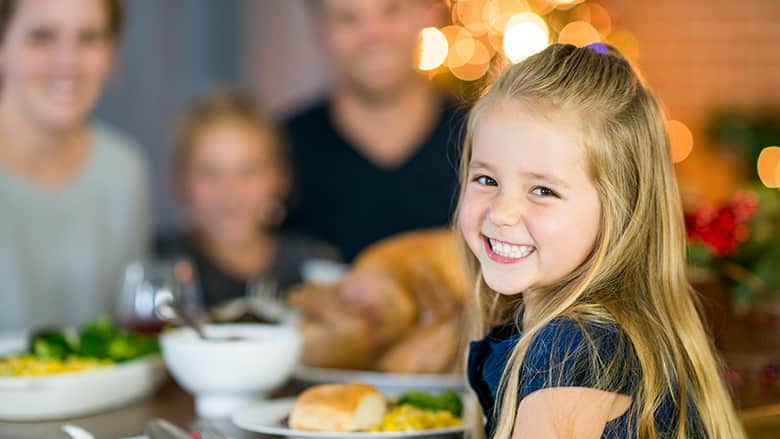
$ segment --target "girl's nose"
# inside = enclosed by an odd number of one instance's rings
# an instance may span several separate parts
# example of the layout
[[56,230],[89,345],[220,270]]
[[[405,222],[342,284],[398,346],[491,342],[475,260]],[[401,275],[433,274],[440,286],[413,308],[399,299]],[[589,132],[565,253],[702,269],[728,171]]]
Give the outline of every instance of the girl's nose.
[[489,209],[488,216],[489,220],[495,225],[501,227],[508,227],[513,226],[519,223],[522,217],[522,200],[517,197],[511,196],[508,194],[498,194],[495,198]]
[[55,67],[58,73],[69,74],[73,73],[76,69],[78,65],[80,54],[76,43],[69,41],[61,41],[57,46],[54,58],[55,62]]

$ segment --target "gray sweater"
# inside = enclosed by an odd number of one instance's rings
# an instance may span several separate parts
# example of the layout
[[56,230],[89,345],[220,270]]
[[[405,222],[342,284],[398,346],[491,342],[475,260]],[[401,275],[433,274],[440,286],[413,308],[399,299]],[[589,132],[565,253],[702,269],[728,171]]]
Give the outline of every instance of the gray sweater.
[[79,325],[100,315],[111,311],[125,265],[144,256],[148,242],[148,209],[146,168],[137,147],[106,126],[96,124],[91,129],[92,141],[89,158],[76,176],[65,186],[53,189],[39,186],[25,180],[0,165],[0,330],[24,330],[45,325]]

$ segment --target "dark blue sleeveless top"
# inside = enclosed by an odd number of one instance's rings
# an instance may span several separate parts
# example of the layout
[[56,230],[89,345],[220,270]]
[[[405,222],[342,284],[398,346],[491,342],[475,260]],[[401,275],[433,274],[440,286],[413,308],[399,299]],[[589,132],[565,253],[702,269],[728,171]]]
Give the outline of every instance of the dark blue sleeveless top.
[[[632,396],[640,384],[641,372],[632,348],[624,342],[619,329],[613,325],[589,325],[585,332],[579,324],[567,317],[559,317],[543,328],[531,344],[521,366],[520,392],[518,403],[536,390],[553,387],[587,387]],[[483,340],[471,342],[468,363],[468,379],[478,398],[487,422],[485,427],[488,438],[492,437],[495,427],[494,409],[497,391],[503,370],[514,347],[522,335],[514,325],[494,328]],[[611,382],[596,384],[593,377],[583,371],[588,371],[592,360],[588,339],[592,340],[598,348],[598,356],[605,362],[618,354],[622,357],[621,368]],[[676,429],[677,407],[669,394],[655,413],[656,428],[661,438]],[[631,409],[621,416],[607,423],[601,439],[619,439],[636,437],[636,430],[629,420]],[[699,418],[695,409],[689,404],[691,416],[688,421],[694,423],[694,431],[703,431],[699,427]]]

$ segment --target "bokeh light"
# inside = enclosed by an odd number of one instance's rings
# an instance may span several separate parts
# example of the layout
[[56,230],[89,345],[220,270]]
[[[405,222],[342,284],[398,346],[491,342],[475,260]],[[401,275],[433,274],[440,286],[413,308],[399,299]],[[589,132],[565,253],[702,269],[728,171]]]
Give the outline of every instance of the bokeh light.
[[488,32],[488,26],[484,18],[488,5],[492,0],[459,0],[454,6],[454,11],[461,25],[465,27],[473,36],[480,36]]
[[585,0],[553,0],[554,5],[557,9],[561,9],[564,10],[569,9],[580,3]]
[[491,56],[489,51],[485,45],[479,40],[474,40],[474,49],[472,58],[465,64],[459,66],[449,67],[454,76],[464,81],[473,81],[483,77],[490,67]]
[[449,68],[454,67],[461,66],[467,63],[473,56],[475,44],[474,39],[469,31],[463,27],[458,25],[451,25],[440,29],[446,39],[450,49],[446,58],[445,63]]
[[689,128],[682,122],[674,120],[666,120],[666,128],[669,138],[672,161],[675,163],[681,162],[689,156],[693,148],[693,137]]
[[527,12],[514,15],[507,25],[504,37],[503,49],[506,56],[512,63],[516,63],[546,48],[549,44],[549,30],[544,20],[534,13]]
[[554,10],[556,5],[554,0],[526,0],[532,12],[534,12],[540,15],[545,15]]
[[776,146],[770,146],[763,149],[760,154],[757,163],[757,169],[759,178],[764,185],[769,188],[773,188],[780,187],[780,179],[778,176],[778,169],[780,169],[780,147]]
[[488,32],[478,38],[485,43],[486,43],[493,54],[503,51],[503,35],[500,35],[493,32]]
[[517,15],[524,12],[529,12],[530,8],[526,2],[522,0],[490,0],[485,6],[483,14],[483,19],[490,31],[498,35],[503,35],[506,31],[510,21]]
[[474,40],[474,49],[472,58],[470,59],[468,63],[478,65],[489,64],[491,60],[492,56],[491,50],[482,42],[479,40]]
[[612,30],[612,19],[606,8],[596,3],[589,3],[588,6],[590,13],[590,18],[589,23],[604,37],[610,34]]
[[436,69],[444,62],[448,55],[448,41],[444,34],[438,29],[434,27],[428,27],[421,30],[420,57],[418,67],[420,70],[427,71]]
[[780,161],[779,160],[776,167],[775,176],[775,180],[777,184],[778,182],[778,189],[780,189]]
[[601,41],[601,36],[597,30],[590,24],[584,21],[574,21],[564,27],[559,34],[558,39],[559,43],[568,44],[572,44],[579,47],[582,47],[592,43]]

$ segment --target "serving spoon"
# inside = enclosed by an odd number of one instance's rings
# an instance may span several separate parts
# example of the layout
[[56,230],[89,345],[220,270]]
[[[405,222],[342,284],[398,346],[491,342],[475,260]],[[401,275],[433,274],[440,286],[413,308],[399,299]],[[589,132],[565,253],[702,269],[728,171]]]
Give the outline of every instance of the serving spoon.
[[231,341],[238,341],[245,340],[245,337],[231,335],[229,336],[219,336],[207,335],[202,324],[195,319],[188,313],[169,300],[155,305],[155,314],[160,318],[166,321],[182,322],[187,326],[193,329],[201,340],[208,341],[216,341],[220,342]]

